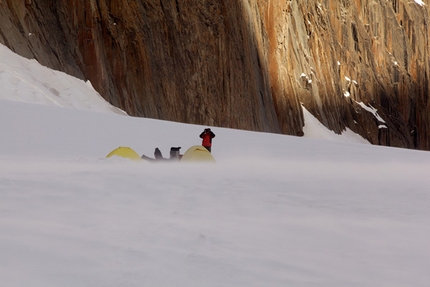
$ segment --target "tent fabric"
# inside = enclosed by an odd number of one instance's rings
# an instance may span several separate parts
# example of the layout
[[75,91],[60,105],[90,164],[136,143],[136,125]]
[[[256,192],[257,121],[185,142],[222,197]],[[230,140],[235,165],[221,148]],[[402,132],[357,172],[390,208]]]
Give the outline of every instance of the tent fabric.
[[188,162],[215,162],[215,160],[211,153],[205,148],[204,147],[199,145],[195,145],[195,146],[190,147],[184,154],[181,159],[181,161]]
[[134,150],[129,147],[120,146],[109,153],[106,157],[108,158],[114,156],[118,156],[134,160],[140,160],[141,158]]

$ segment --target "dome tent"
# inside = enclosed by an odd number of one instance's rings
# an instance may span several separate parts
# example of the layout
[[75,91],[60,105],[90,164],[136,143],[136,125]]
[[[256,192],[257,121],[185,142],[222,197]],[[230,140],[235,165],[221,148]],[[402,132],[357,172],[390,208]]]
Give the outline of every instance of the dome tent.
[[215,162],[215,160],[211,153],[205,148],[204,147],[199,145],[195,145],[195,146],[190,147],[184,154],[181,159],[181,161],[188,162]]
[[119,156],[125,158],[127,158],[133,160],[141,160],[141,158],[134,150],[129,147],[120,146],[109,153],[106,157],[108,158],[114,156]]

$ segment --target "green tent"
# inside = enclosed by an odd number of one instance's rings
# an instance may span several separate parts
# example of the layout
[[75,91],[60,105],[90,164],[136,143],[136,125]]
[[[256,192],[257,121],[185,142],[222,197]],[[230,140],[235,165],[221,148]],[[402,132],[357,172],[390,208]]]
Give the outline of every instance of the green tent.
[[215,162],[215,160],[211,153],[205,148],[204,147],[199,145],[195,145],[195,146],[190,147],[184,154],[181,159],[181,161],[188,162]]
[[108,158],[114,156],[119,156],[125,158],[127,158],[133,160],[141,160],[141,158],[134,150],[129,147],[126,147],[120,146],[109,153],[106,157]]

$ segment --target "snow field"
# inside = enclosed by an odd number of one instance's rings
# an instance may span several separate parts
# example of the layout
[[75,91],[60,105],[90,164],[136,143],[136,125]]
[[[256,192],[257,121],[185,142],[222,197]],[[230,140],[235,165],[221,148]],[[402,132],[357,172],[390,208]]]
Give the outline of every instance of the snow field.
[[[213,153],[217,164],[156,163],[136,162],[120,158],[104,158],[110,151],[121,145],[130,146],[140,154],[153,155],[154,148],[158,146],[166,157],[171,146],[181,146],[184,153],[188,147],[200,142],[198,136],[204,127],[124,116],[105,103],[100,104],[100,97],[92,90],[84,93],[85,105],[81,105],[71,84],[70,98],[61,96],[62,105],[41,102],[35,91],[50,83],[34,81],[25,93],[19,81],[4,80],[4,76],[19,71],[21,80],[33,77],[33,72],[26,72],[27,61],[6,53],[10,62],[0,75],[2,94],[0,105],[0,276],[2,286],[92,286],[331,286],[428,286],[430,261],[430,200],[428,171],[430,167],[430,154],[426,152],[372,146],[350,131],[338,136],[327,130],[305,111],[305,138],[234,130],[212,127],[215,134]],[[66,85],[70,80],[67,75],[59,75]],[[42,67],[38,74],[49,73]],[[66,94],[58,87],[58,95]]]

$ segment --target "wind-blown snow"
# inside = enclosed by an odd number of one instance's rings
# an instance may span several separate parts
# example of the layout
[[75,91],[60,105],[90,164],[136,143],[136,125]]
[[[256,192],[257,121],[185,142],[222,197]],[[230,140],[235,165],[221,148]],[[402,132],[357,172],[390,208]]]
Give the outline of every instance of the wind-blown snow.
[[[121,145],[132,147],[140,154],[151,156],[157,145],[167,156],[170,146],[182,146],[183,150],[200,142],[198,136],[204,127],[118,115],[100,101],[96,92],[88,92],[84,111],[74,95],[74,80],[67,76],[56,78],[66,86],[70,80],[70,96],[74,109],[20,102],[35,95],[40,87],[36,80],[26,87],[3,79],[14,72],[11,61],[0,75],[2,98],[6,89],[12,93],[0,102],[0,251],[0,286],[28,287],[65,286],[316,286],[428,286],[430,261],[430,198],[429,185],[430,154],[426,152],[372,146],[356,135],[348,132],[340,136],[326,130],[305,110],[305,132],[311,139],[212,127],[216,134],[213,149],[217,164],[152,163],[104,157],[113,149]],[[30,72],[22,72],[19,78],[35,76]],[[26,67],[17,65],[19,72]]]

